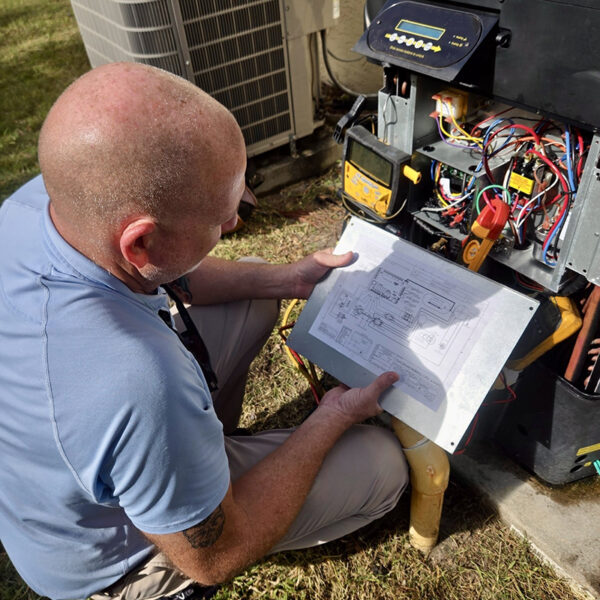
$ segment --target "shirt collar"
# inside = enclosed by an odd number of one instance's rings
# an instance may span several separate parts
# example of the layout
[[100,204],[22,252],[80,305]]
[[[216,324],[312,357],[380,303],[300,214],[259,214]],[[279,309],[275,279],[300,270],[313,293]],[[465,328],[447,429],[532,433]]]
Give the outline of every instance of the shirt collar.
[[55,268],[60,272],[88,282],[90,284],[109,288],[121,294],[144,304],[154,311],[169,307],[168,296],[161,286],[157,288],[156,294],[143,294],[134,292],[126,284],[106,270],[98,265],[74,248],[60,235],[51,218],[48,201],[43,212],[43,221],[42,226],[44,243]]

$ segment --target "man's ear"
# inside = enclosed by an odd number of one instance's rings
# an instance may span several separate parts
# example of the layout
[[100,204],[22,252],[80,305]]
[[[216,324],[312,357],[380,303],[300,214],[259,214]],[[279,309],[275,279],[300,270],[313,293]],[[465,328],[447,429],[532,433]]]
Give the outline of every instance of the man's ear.
[[131,222],[125,227],[120,236],[119,241],[120,251],[125,260],[139,270],[146,266],[150,262],[148,238],[156,229],[156,223],[149,217],[141,217]]

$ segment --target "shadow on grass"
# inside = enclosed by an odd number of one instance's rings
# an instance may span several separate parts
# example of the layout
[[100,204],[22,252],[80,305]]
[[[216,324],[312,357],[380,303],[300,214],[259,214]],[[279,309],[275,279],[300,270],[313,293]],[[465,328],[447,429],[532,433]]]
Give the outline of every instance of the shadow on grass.
[[[279,566],[304,566],[308,564],[318,565],[336,558],[348,559],[353,556],[388,545],[395,540],[400,547],[399,553],[411,560],[436,563],[451,561],[454,549],[448,542],[452,539],[459,542],[482,528],[496,517],[496,513],[478,496],[457,482],[451,481],[445,496],[444,506],[438,543],[427,557],[410,545],[409,537],[411,488],[409,486],[394,509],[385,516],[342,538],[317,547],[280,553],[265,559]],[[381,565],[373,564],[380,576]]]

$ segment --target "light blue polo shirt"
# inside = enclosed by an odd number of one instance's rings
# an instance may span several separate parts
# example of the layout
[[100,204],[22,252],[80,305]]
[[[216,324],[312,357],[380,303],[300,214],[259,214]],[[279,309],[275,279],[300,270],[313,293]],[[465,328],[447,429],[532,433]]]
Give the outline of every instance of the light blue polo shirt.
[[209,516],[224,497],[230,482],[221,424],[216,417],[209,392],[199,366],[157,313],[168,306],[164,290],[154,295],[137,294],[70,246],[57,232],[49,216],[48,200],[41,177],[36,177],[3,203],[0,215],[0,538],[11,560],[25,581],[38,593],[56,600],[83,598],[112,584],[148,555],[152,548],[138,530],[158,534],[177,532],[194,525]]

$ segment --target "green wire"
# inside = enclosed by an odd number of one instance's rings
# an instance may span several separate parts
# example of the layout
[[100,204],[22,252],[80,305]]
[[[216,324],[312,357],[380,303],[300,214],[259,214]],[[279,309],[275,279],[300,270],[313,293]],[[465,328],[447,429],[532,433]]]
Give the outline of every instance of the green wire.
[[496,184],[492,184],[485,187],[479,191],[476,197],[475,202],[475,206],[477,211],[477,215],[479,215],[481,211],[479,204],[480,197],[486,190],[494,188],[495,189],[500,189],[508,193],[509,197],[511,193],[506,187]]

